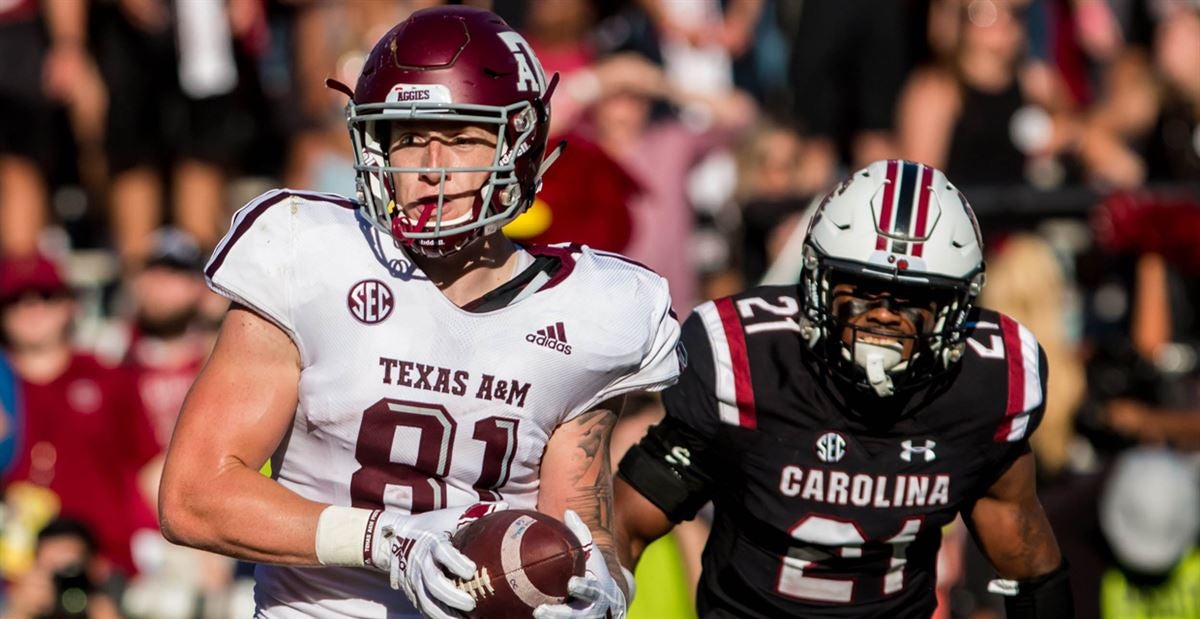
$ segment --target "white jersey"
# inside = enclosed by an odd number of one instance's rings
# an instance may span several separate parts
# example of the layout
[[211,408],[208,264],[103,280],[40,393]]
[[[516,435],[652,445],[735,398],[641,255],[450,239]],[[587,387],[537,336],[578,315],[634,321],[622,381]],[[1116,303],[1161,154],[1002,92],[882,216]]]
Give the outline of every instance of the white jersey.
[[[535,508],[543,451],[556,427],[613,396],[637,390],[659,390],[676,381],[681,362],[676,350],[679,333],[664,278],[617,255],[571,246],[529,248],[531,255],[557,255],[562,265],[537,292],[499,309],[474,314],[451,303],[386,235],[378,234],[347,199],[332,195],[275,190],[241,208],[205,270],[211,289],[269,318],[291,336],[301,355],[299,403],[291,430],[272,458],[273,474],[280,484],[311,500],[345,506],[418,512],[503,498],[513,508]],[[390,589],[387,575],[367,568],[290,568],[263,564],[256,569],[258,617],[418,617],[402,592]]]

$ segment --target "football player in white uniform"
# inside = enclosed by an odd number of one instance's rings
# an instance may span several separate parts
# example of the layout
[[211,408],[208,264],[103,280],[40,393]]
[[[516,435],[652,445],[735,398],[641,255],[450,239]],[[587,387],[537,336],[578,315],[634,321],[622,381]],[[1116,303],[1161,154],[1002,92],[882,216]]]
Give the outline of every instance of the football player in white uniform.
[[[454,586],[454,578],[469,578],[475,566],[449,543],[448,531],[495,504],[539,510],[574,523],[581,539],[593,535],[600,552],[591,553],[586,577],[572,579],[569,603],[538,607],[537,617],[623,617],[629,588],[613,552],[609,436],[625,392],[663,389],[679,375],[678,334],[665,279],[619,256],[573,246],[516,247],[499,229],[530,205],[549,161],[546,144],[552,89],[525,40],[492,13],[458,6],[420,10],[385,35],[368,58],[355,88],[330,83],[350,96],[348,121],[357,159],[358,199],[285,190],[271,191],[242,208],[205,270],[211,288],[234,301],[210,360],[188,396],[170,448],[161,488],[161,528],[170,540],[257,563],[257,617],[451,617],[474,608],[474,598]],[[272,480],[257,471],[270,458]]]

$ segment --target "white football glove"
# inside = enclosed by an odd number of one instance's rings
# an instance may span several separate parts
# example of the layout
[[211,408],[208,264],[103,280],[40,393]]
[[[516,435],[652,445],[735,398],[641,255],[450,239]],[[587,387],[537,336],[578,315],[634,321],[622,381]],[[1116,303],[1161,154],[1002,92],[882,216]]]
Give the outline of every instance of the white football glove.
[[[564,514],[564,522],[579,540],[586,553],[586,572],[584,577],[572,577],[568,583],[569,598],[566,604],[544,604],[535,609],[533,615],[535,619],[624,619],[627,612],[627,600],[618,583],[612,576],[602,553],[595,547],[590,529],[574,511],[567,509]],[[622,576],[629,586],[631,598],[633,593],[633,576],[622,567]]]
[[387,511],[381,512],[375,526],[372,542],[371,565],[390,574],[390,587],[402,590],[416,609],[425,616],[435,619],[454,619],[462,615],[458,612],[474,610],[475,601],[469,594],[457,588],[448,573],[460,579],[469,579],[475,574],[476,565],[451,544],[450,535],[459,528],[484,515],[507,509],[506,503],[477,503],[465,508],[451,508],[410,515]]

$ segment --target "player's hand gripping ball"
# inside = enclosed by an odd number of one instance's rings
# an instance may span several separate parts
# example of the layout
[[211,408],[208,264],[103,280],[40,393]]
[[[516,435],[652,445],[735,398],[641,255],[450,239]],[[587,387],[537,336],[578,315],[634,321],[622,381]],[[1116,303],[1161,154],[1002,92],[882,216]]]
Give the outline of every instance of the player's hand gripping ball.
[[476,564],[476,572],[471,579],[457,581],[457,587],[475,598],[476,608],[466,617],[482,619],[514,618],[531,617],[534,609],[543,604],[557,604],[566,601],[568,581],[572,576],[581,576],[585,573],[586,554],[576,536],[560,520],[533,510],[506,510],[482,517],[458,530],[452,537],[452,544]]

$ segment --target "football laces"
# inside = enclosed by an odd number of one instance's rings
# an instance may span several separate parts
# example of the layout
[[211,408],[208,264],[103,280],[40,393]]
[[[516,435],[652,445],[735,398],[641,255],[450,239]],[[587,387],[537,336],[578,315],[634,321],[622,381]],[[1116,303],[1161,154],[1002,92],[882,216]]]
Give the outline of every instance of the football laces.
[[494,593],[494,589],[491,583],[491,579],[486,566],[477,570],[473,578],[466,580],[457,580],[456,587],[469,595],[477,601]]

